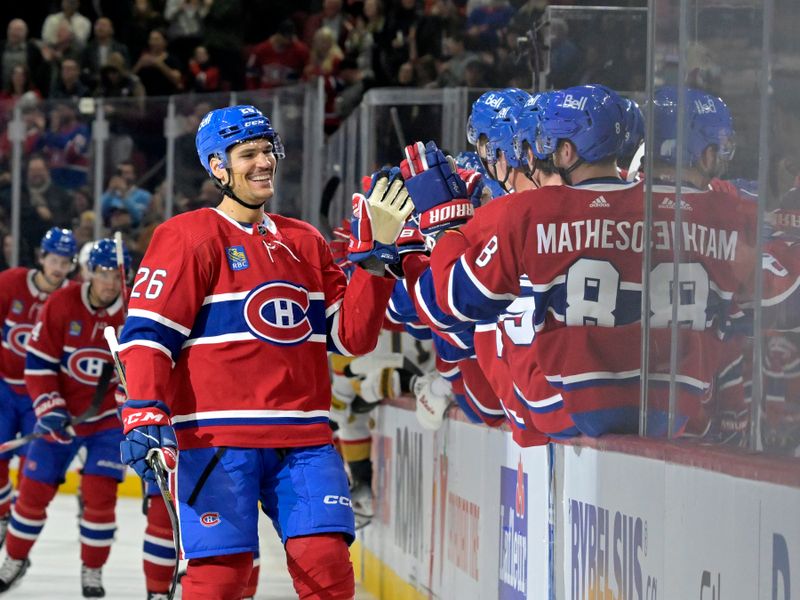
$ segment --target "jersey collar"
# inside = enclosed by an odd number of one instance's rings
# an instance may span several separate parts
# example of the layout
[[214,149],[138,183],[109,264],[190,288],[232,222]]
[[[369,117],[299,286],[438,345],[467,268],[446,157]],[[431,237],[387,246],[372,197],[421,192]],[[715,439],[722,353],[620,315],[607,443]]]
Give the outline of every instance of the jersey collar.
[[[211,210],[215,211],[219,216],[238,229],[250,235],[252,235],[254,231],[254,224],[243,224],[233,219],[214,206]],[[273,235],[277,233],[277,226],[267,213],[265,212],[259,227],[263,227]]]

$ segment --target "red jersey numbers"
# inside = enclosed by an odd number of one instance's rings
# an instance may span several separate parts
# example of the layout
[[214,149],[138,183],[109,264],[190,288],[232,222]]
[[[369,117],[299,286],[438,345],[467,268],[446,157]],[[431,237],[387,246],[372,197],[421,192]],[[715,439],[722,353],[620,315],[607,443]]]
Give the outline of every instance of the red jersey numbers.
[[[136,279],[131,292],[131,298],[140,298],[143,292],[145,298],[152,300],[157,298],[160,294],[164,285],[164,280],[167,275],[167,271],[163,269],[158,269],[152,270],[146,267],[141,267],[137,273]],[[142,290],[142,285],[146,282],[146,286]]]
[[270,282],[254,289],[248,296],[244,305],[244,316],[249,329],[258,339],[281,345],[294,345],[302,343],[312,335],[313,331],[308,315],[310,304],[309,291],[303,287],[285,282]]

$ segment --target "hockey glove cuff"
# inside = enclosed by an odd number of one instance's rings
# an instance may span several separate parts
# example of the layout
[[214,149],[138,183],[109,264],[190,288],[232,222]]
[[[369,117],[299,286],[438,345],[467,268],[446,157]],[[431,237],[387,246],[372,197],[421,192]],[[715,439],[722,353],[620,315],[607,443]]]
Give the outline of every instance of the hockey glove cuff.
[[64,444],[70,444],[75,434],[70,424],[72,418],[66,408],[66,402],[56,391],[38,396],[32,405],[37,421],[34,427],[34,432],[44,435],[51,436],[54,441]]
[[173,471],[177,462],[177,441],[167,413],[167,407],[161,401],[150,401],[130,400],[125,403],[122,409],[123,432],[126,438],[121,444],[121,458],[123,462],[131,466],[142,479],[155,482],[155,475],[147,461],[152,452],[161,451],[167,470]]

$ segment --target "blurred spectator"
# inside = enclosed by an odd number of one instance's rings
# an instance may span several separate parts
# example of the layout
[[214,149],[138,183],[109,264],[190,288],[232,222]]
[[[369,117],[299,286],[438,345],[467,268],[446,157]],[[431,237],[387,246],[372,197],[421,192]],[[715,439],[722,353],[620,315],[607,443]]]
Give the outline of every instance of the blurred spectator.
[[400,0],[400,2],[393,3],[393,7],[387,16],[386,35],[389,46],[385,50],[390,71],[395,74],[402,63],[413,58],[412,49],[414,41],[415,29],[419,15],[416,4],[416,0]]
[[18,64],[13,67],[12,74],[9,84],[0,92],[1,110],[4,112],[10,112],[19,100],[23,98],[28,102],[36,102],[41,99],[41,96],[31,80],[29,71],[25,64]]
[[525,35],[543,15],[548,4],[547,0],[527,0],[517,11],[509,23],[509,28],[515,35]]
[[150,0],[135,0],[132,15],[130,21],[127,26],[128,32],[127,38],[128,54],[131,60],[140,56],[147,47],[149,43],[150,32],[154,30],[166,27],[167,23],[162,14],[153,8]]
[[189,73],[187,77],[187,90],[194,91],[200,93],[217,91],[220,87],[220,76],[219,69],[210,62],[210,57],[208,51],[204,46],[197,46],[194,50],[193,55],[189,62]]
[[36,83],[36,88],[41,88],[40,76],[43,63],[42,55],[36,43],[27,39],[28,33],[27,24],[21,19],[12,19],[7,26],[7,35],[0,59],[2,66],[2,87],[6,88],[10,83],[13,70],[15,66],[22,65],[26,67]]
[[[28,96],[24,96],[19,100],[22,110],[22,115],[25,134],[23,142],[23,155],[26,156],[30,155],[38,145],[46,127],[46,118],[37,101],[30,102]],[[7,163],[11,155],[11,143],[8,137],[8,129],[4,128],[0,137],[0,162]],[[0,175],[0,184],[5,183],[4,176]]]
[[488,4],[477,7],[468,14],[466,26],[466,40],[472,49],[495,48],[503,38],[504,30],[515,13],[514,9],[507,0],[491,0]]
[[340,89],[335,99],[336,104],[335,108],[339,122],[346,118],[358,105],[365,91],[364,73],[359,67],[357,60],[352,57],[345,57],[343,61],[340,63],[338,77]]
[[51,226],[66,227],[72,227],[71,210],[72,199],[68,192],[52,182],[48,166],[43,157],[35,155],[29,159],[26,170],[26,177],[22,192],[21,204],[24,212],[28,212],[28,220],[27,233],[23,236],[35,245],[37,237],[43,235],[44,231]]
[[479,57],[474,53],[465,49],[463,32],[456,30],[451,32],[445,40],[445,56],[448,57],[441,67],[438,82],[441,87],[454,87],[464,85],[464,74],[466,66]]
[[148,46],[142,53],[133,69],[134,73],[138,75],[145,89],[148,96],[167,96],[179,92],[182,87],[182,77],[178,61],[167,52],[167,41],[163,31],[157,29],[150,32]]
[[487,70],[488,68],[480,59],[476,58],[467,63],[464,69],[464,86],[471,88],[482,88],[489,87],[489,82],[487,76]]
[[342,0],[323,0],[322,10],[310,15],[305,21],[303,35],[303,40],[308,46],[312,46],[314,37],[317,31],[326,26],[333,34],[335,40],[340,47],[344,47],[347,38],[353,27],[353,22],[342,10],[343,4]]
[[212,109],[212,105],[208,101],[194,102],[189,109],[184,111],[184,117],[179,123],[181,134],[175,139],[175,192],[189,198],[193,197],[203,181],[209,179],[203,169],[197,169],[196,149],[195,140],[196,132],[202,117]]
[[[101,212],[105,226],[110,227],[112,216],[116,216],[116,213],[123,212],[127,213],[131,227],[136,227],[140,223],[143,212],[140,208],[131,198],[127,196],[127,184],[123,176],[117,173],[109,178],[108,185],[106,191],[103,195],[101,201]],[[125,220],[124,217],[117,220]]]
[[49,15],[45,20],[42,29],[41,39],[45,44],[54,45],[58,42],[59,35],[58,30],[62,24],[66,24],[70,29],[77,43],[81,46],[86,44],[91,33],[92,28],[90,20],[86,17],[78,12],[79,4],[79,0],[62,0],[61,5],[62,11]]
[[221,193],[214,183],[210,178],[205,178],[200,187],[199,193],[194,196],[189,198],[189,201],[185,208],[185,211],[194,210],[207,207],[214,207],[219,204],[221,197]]
[[0,230],[0,236],[2,236],[2,255],[0,255],[0,271],[7,269],[11,266],[13,249],[14,245],[12,235],[3,230]]
[[50,128],[42,135],[36,148],[44,156],[50,168],[50,174],[54,184],[65,189],[70,190],[86,185],[88,176],[88,157],[90,146],[90,131],[87,125],[78,120],[76,107],[72,102],[61,100],[54,105],[50,113]]
[[196,47],[202,44],[203,20],[209,9],[210,5],[202,0],[167,0],[164,10],[164,16],[168,23],[167,33],[169,40],[170,51],[176,55],[183,63],[187,63]]
[[363,7],[363,14],[356,17],[353,28],[348,36],[344,50],[347,55],[354,56],[363,79],[371,82],[375,85],[387,85],[392,81],[393,75],[388,68],[383,50],[389,43],[386,37],[386,27],[385,8],[383,0],[365,0]]
[[74,40],[74,35],[67,22],[62,22],[57,26],[55,43],[44,45],[41,50],[45,62],[42,71],[42,82],[45,87],[40,89],[48,97],[59,79],[61,74],[61,63],[64,59],[71,58],[80,64],[82,49]]
[[128,48],[114,38],[114,29],[111,20],[105,17],[99,17],[94,25],[94,37],[84,49],[81,58],[81,66],[84,78],[89,86],[96,87],[99,80],[100,70],[106,64],[113,53],[117,53],[122,56],[126,64],[129,64]]
[[60,72],[60,76],[56,82],[50,94],[50,98],[57,99],[68,99],[76,101],[81,98],[89,95],[89,90],[80,79],[80,67],[78,61],[73,58],[64,58],[61,63]]
[[96,219],[94,210],[87,210],[80,213],[77,224],[73,229],[78,246],[82,248],[86,243],[94,240],[94,224]]
[[220,69],[224,89],[241,90],[244,86],[244,68],[243,53],[244,41],[242,32],[245,15],[242,6],[242,0],[204,0],[209,7],[203,23],[205,31],[204,35],[205,45],[209,52],[212,60]]
[[144,98],[145,93],[144,87],[138,77],[128,72],[125,59],[122,54],[114,52],[110,55],[105,64],[100,68],[98,84],[94,96],[107,97]]
[[298,81],[303,73],[309,58],[309,48],[297,38],[295,25],[290,18],[280,23],[276,32],[266,40],[254,47],[247,61],[247,76],[246,85],[247,89],[271,88],[290,84]]
[[580,51],[577,46],[569,37],[568,23],[562,19],[553,19],[550,23],[549,29],[550,37],[549,41],[550,51],[550,58],[549,85],[557,89],[570,86],[575,84],[575,72],[581,68],[581,58]]
[[310,50],[309,60],[304,70],[304,78],[309,80],[315,77],[320,76],[324,77],[336,74],[338,67],[344,56],[341,48],[336,42],[336,38],[334,32],[330,29],[326,27],[322,27],[315,32]]
[[423,14],[418,19],[412,30],[413,36],[412,57],[432,56],[436,58],[441,58],[443,51],[444,33],[461,24],[461,19],[454,4],[448,0],[433,0],[428,6]]
[[73,221],[73,225],[78,222],[79,218],[84,212],[93,210],[93,205],[92,194],[88,187],[85,186],[72,191],[71,196],[71,220]]
[[123,178],[125,185],[123,196],[127,202],[133,203],[140,215],[144,215],[147,211],[152,202],[152,193],[137,186],[137,174],[135,165],[129,161],[122,161],[117,166],[116,173]]

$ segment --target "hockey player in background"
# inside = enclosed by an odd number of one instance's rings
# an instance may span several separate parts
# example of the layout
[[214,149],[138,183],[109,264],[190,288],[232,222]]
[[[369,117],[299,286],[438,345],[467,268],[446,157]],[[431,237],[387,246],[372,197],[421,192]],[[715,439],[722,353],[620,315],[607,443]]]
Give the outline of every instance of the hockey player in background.
[[[77,244],[72,231],[53,227],[42,238],[40,246],[40,266],[37,270],[21,267],[9,269],[0,274],[0,317],[2,321],[2,347],[0,351],[0,443],[13,439],[19,433],[22,437],[32,432],[36,420],[24,380],[25,346],[46,299],[54,291],[68,284],[68,277],[75,267]],[[13,490],[9,477],[9,462],[13,453],[0,454],[0,547],[4,545]],[[19,458],[18,476],[21,476],[28,445],[15,451]]]
[[197,210],[170,219],[157,228],[133,285],[128,318],[120,340],[129,398],[122,410],[124,433],[122,458],[147,480],[155,478],[145,458],[153,450],[167,448],[167,459],[180,449],[173,476],[183,553],[189,564],[182,582],[184,598],[229,600],[242,598],[258,545],[258,502],[272,521],[283,542],[295,588],[300,598],[353,598],[354,578],[347,545],[354,539],[354,521],[343,462],[332,446],[327,349],[349,355],[373,350],[394,280],[383,276],[381,259],[392,247],[411,209],[400,179],[377,175],[368,194],[359,198],[356,242],[375,275],[358,266],[348,285],[325,240],[314,228],[300,221],[264,212],[264,205],[273,195],[274,172],[285,151],[269,120],[254,106],[237,106],[211,111],[202,120],[195,140],[200,162],[224,194],[218,207]]
[[[32,399],[36,420],[34,431],[45,435],[30,443],[18,497],[12,508],[6,543],[7,556],[0,570],[0,592],[6,591],[22,577],[30,564],[28,556],[45,524],[47,507],[53,498],[72,460],[81,447],[86,448],[86,460],[81,472],[83,509],[80,521],[81,556],[82,567],[81,578],[84,597],[104,597],[101,570],[108,558],[115,531],[115,509],[118,483],[123,480],[126,468],[120,461],[119,450],[122,434],[114,397],[115,383],[108,386],[98,407],[92,405],[103,368],[110,368],[112,358],[104,342],[103,331],[106,326],[121,327],[124,319],[120,272],[117,266],[114,240],[104,239],[95,243],[88,261],[91,280],[80,285],[72,285],[53,292],[42,310],[28,342],[25,366],[25,383]],[[80,416],[85,418],[81,424],[72,425],[71,420]],[[125,262],[128,267],[131,259],[125,249]],[[95,415],[86,418],[89,410]]]
[[[534,289],[535,306],[526,325],[537,334],[529,343],[529,358],[538,362],[547,381],[560,391],[579,431],[589,435],[638,431],[640,361],[638,345],[630,345],[630,339],[639,339],[642,274],[643,186],[619,179],[615,159],[622,145],[622,116],[611,95],[597,87],[581,86],[556,93],[545,105],[536,142],[538,154],[550,155],[567,185],[514,194],[505,202],[488,206],[481,219],[441,235],[430,259],[438,306],[464,322],[489,318],[503,311],[520,293],[519,276],[527,274]],[[651,291],[652,381],[656,381],[649,416],[650,434],[666,432],[665,388],[657,382],[669,380],[670,284],[675,246],[682,251],[679,317],[687,326],[681,330],[682,355],[676,368],[682,384],[679,394],[679,429],[698,412],[720,366],[717,361],[723,343],[718,337],[753,266],[755,233],[753,207],[737,198],[707,190],[708,181],[722,169],[731,152],[731,122],[722,100],[697,92],[688,104],[694,144],[686,155],[691,161],[683,171],[682,205],[675,207],[675,128],[670,139],[654,140],[662,167],[654,196],[655,228]],[[455,199],[449,189],[432,181],[448,181],[447,163],[434,147],[414,158],[416,175],[406,183],[421,214]],[[678,207],[685,216],[685,229],[673,235],[671,227]],[[516,374],[524,364],[511,365]]]

